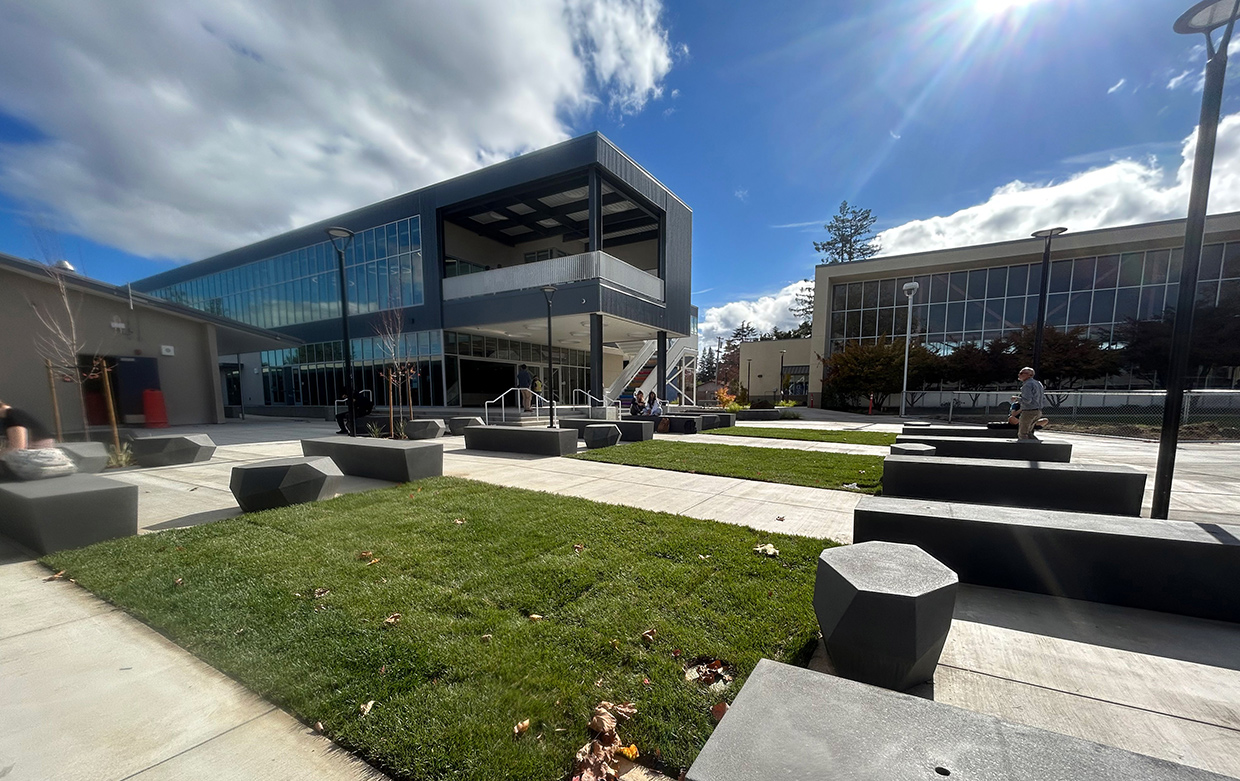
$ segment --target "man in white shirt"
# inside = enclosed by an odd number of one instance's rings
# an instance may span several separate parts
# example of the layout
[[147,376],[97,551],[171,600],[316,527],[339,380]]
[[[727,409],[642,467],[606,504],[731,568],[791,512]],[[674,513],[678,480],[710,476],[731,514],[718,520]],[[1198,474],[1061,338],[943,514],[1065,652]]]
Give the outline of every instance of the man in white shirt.
[[1018,428],[1018,440],[1039,441],[1033,433],[1035,423],[1042,417],[1041,412],[1044,402],[1044,387],[1042,383],[1034,378],[1035,372],[1031,367],[1025,367],[1020,370],[1018,377],[1022,383],[1020,398],[1020,412]]

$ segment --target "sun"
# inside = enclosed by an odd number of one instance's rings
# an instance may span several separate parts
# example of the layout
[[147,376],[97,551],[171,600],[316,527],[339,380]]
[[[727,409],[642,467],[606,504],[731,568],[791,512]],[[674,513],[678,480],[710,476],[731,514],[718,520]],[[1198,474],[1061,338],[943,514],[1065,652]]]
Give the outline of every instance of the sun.
[[986,17],[993,17],[1002,16],[1012,11],[1026,7],[1038,2],[1038,0],[972,0],[972,6],[979,15]]

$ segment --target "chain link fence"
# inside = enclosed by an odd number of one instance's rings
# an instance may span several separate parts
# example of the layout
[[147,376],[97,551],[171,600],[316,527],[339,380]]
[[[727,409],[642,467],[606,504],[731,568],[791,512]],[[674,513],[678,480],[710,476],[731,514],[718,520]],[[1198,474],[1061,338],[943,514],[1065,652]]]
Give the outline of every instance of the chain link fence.
[[[1049,427],[1055,430],[1157,440],[1161,429],[1165,391],[1047,391],[1043,414],[1050,419]],[[1240,440],[1240,390],[1198,390],[1185,392],[1180,435],[1181,440]],[[909,393],[909,414],[941,419],[951,422],[974,423],[1005,420],[1014,395],[1010,392],[943,391],[939,392]]]

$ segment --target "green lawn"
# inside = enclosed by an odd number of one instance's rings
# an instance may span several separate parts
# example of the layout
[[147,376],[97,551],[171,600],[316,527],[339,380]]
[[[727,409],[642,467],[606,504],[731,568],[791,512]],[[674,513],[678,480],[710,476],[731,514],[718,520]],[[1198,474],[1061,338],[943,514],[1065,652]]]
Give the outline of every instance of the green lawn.
[[872,431],[855,431],[765,427],[733,426],[708,430],[702,433],[713,435],[741,437],[753,437],[865,445],[888,446],[896,443],[896,434]]
[[874,494],[879,492],[884,457],[731,445],[676,442],[663,439],[630,443],[581,453],[568,457],[611,463],[814,487],[857,491]]
[[[135,615],[206,661],[312,724],[321,720],[327,735],[396,777],[412,779],[557,779],[569,772],[575,751],[588,741],[590,712],[600,700],[635,702],[638,715],[620,728],[621,737],[674,770],[691,763],[713,729],[709,706],[733,698],[760,657],[805,664],[818,640],[811,600],[817,556],[831,542],[760,532],[742,527],[451,478],[437,478],[393,488],[101,544],[45,557],[44,563]],[[705,655],[732,661],[740,675],[721,695],[684,680],[683,661]],[[752,548],[770,542],[780,550],[778,559],[759,555]],[[512,726],[529,718],[529,731],[516,739]],[[651,644],[640,637],[648,629],[658,630]],[[373,699],[368,716],[358,709]]]

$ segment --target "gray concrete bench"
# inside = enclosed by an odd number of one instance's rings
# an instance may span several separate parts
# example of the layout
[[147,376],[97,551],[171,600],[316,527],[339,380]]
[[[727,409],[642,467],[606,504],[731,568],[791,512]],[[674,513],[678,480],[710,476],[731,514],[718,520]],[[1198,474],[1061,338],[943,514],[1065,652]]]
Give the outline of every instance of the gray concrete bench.
[[300,440],[304,456],[329,456],[344,474],[401,483],[443,474],[443,444],[436,442],[430,442],[339,437]]
[[67,454],[75,464],[79,474],[95,474],[103,472],[108,465],[109,457],[107,446],[100,442],[65,442],[56,444],[58,448]]
[[698,433],[701,429],[701,416],[677,415],[644,416],[630,416],[623,419],[628,420],[637,420],[655,423],[661,419],[669,421],[668,433],[685,434],[691,434]]
[[470,426],[480,426],[484,425],[484,421],[480,418],[476,417],[452,417],[447,420],[448,431],[452,435],[456,436],[463,435],[464,429]]
[[98,542],[137,534],[138,486],[90,474],[76,474],[52,479],[0,483],[0,532],[40,554],[82,547]]
[[613,423],[599,423],[585,427],[583,439],[587,449],[596,449],[616,445],[620,440],[620,429]]
[[[621,420],[606,421],[610,424],[618,427],[621,435],[621,441],[631,442],[636,441],[645,441],[653,439],[654,425],[652,421],[627,419]],[[559,424],[561,428],[575,428],[579,438],[584,438],[585,426],[599,424],[599,420],[584,418],[559,418]]]
[[984,506],[884,497],[865,497],[854,512],[854,541],[879,540],[915,544],[957,572],[963,582],[1240,623],[1240,527],[1117,516]]
[[403,428],[405,438],[412,440],[433,439],[442,437],[448,429],[440,419],[423,419],[406,421]]
[[1005,430],[991,429],[980,426],[938,425],[917,425],[906,422],[901,433],[905,435],[926,436],[967,437],[981,437],[999,439],[1016,439],[1016,429]]
[[898,443],[890,446],[890,453],[893,455],[918,456],[935,456],[937,452],[935,447],[927,444],[913,443]]
[[1050,440],[1024,441],[977,437],[952,437],[915,434],[902,434],[897,436],[897,444],[919,443],[934,446],[937,456],[953,458],[977,458],[1066,463],[1071,461],[1072,443]]
[[512,426],[469,426],[464,431],[466,449],[521,453],[551,456],[561,456],[575,453],[577,449],[577,432],[570,428],[527,428]]
[[718,415],[711,413],[704,413],[700,415],[701,423],[701,430],[709,430],[720,427]]
[[1007,722],[991,716],[762,658],[688,771],[688,781],[752,781],[759,779],[863,779],[877,781],[964,779],[970,781],[1103,780],[1138,779],[1145,781],[1229,781],[1224,776],[1037,728]]
[[782,411],[778,409],[771,409],[767,410],[757,409],[758,410],[751,409],[747,410],[739,410],[736,414],[736,420],[755,421],[769,421],[780,420],[782,417]]
[[[882,495],[968,503],[1134,516],[1140,515],[1146,480],[1146,473],[1126,466],[1068,464],[987,459],[905,456],[892,455],[884,460]],[[1022,443],[1024,447],[1038,447]]]
[[339,492],[343,474],[332,459],[326,456],[283,458],[245,464],[233,467],[230,480],[230,490],[243,511],[249,512],[332,498]]
[[142,437],[133,439],[130,444],[135,464],[144,467],[156,467],[209,461],[217,447],[209,435],[180,435],[170,434]]
[[722,428],[727,427],[731,427],[736,425],[737,417],[737,413],[719,412],[713,412],[718,419],[718,427]]

